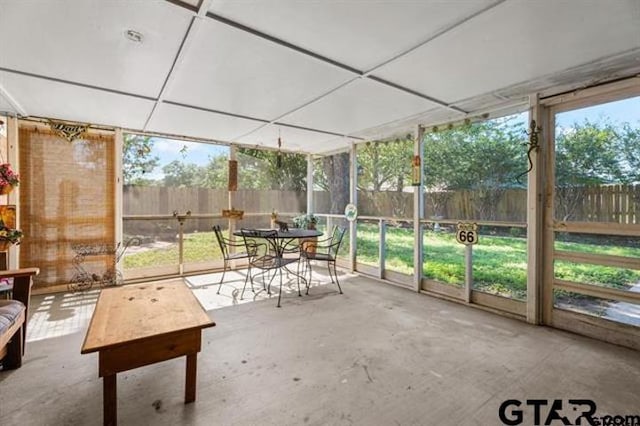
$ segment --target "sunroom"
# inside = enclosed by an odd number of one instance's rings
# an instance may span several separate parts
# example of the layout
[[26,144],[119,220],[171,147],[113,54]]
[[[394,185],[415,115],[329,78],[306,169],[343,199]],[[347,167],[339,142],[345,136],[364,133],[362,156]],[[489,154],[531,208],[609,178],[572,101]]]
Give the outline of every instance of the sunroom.
[[[79,353],[98,299],[112,289],[171,282],[187,287],[217,326],[203,331],[197,403],[183,406],[180,392],[182,368],[175,360],[128,372],[133,386],[121,380],[119,420],[135,424],[304,424],[508,424],[498,413],[502,400],[561,399],[583,397],[599,403],[598,415],[638,416],[640,377],[640,172],[640,3],[634,0],[577,1],[471,0],[458,2],[352,1],[331,2],[179,0],[134,2],[121,1],[6,1],[0,2],[0,153],[6,189],[0,199],[4,231],[22,230],[0,254],[7,277],[14,271],[38,267],[27,306],[24,363],[18,370],[0,370],[0,424],[99,424],[103,410],[94,358]],[[300,273],[280,278],[281,290],[249,289],[251,258],[227,259],[243,249],[245,230],[306,228],[310,222],[321,240],[340,234],[332,271],[322,259],[300,254],[314,275],[302,278],[311,291],[299,297]],[[419,407],[420,395],[412,395],[404,409],[400,392],[417,389],[426,399],[438,393],[425,381],[405,376],[407,365],[438,382],[451,399],[460,390],[468,401],[458,413],[450,400]],[[53,408],[44,393],[35,392],[39,379],[52,386],[59,378],[65,385],[64,398],[87,398],[85,408],[66,402]],[[244,371],[254,355],[279,365],[261,381],[258,370]],[[40,414],[24,408],[21,396],[10,389],[34,394],[25,401],[47,406]],[[309,331],[286,321],[287,316],[302,322],[319,314]],[[235,245],[226,255],[213,227]],[[282,387],[289,401],[259,395]],[[11,298],[12,280],[2,281],[0,297]],[[578,362],[553,354],[555,346],[565,348]],[[554,373],[570,371],[555,393]],[[46,363],[61,369],[68,363],[77,372],[51,372]],[[322,246],[314,240],[304,240],[298,248]],[[268,338],[282,345],[281,354],[269,346]],[[521,378],[539,370],[541,381]],[[368,412],[365,401],[382,404]],[[380,332],[365,326],[367,316]],[[262,401],[245,403],[244,394]],[[325,369],[309,380],[309,371]],[[366,373],[353,380],[351,370]],[[456,369],[471,376],[463,381]],[[517,362],[510,358],[528,350]]]

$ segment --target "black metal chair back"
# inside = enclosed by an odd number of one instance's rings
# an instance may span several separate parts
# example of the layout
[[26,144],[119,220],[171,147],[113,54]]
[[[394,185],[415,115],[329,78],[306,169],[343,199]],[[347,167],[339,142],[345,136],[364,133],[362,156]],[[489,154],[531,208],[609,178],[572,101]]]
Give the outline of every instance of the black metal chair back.
[[[247,259],[250,257],[248,252],[234,252],[239,248],[244,248],[247,246],[224,237],[220,225],[214,225],[213,230],[222,255],[224,263],[223,264],[223,273],[219,284],[217,293],[219,294],[223,284],[226,271],[229,269],[229,262],[233,260]],[[250,274],[250,270],[246,275],[242,296],[244,293],[246,286]],[[230,252],[230,247],[233,249]]]
[[[278,232],[275,230],[241,229],[241,233],[244,241],[247,252],[254,258],[270,255],[275,257],[281,255],[281,251],[277,239]],[[264,252],[259,251],[260,247],[264,247]],[[258,241],[263,241],[267,244],[263,244]]]
[[228,259],[228,253],[229,255],[227,244],[226,246],[225,242],[221,229],[219,225],[214,225],[213,228],[216,238],[222,254],[223,258],[224,259]]
[[[247,251],[249,254],[249,262],[250,268],[263,271],[262,274],[268,271],[274,271],[278,273],[279,277],[280,291],[279,291],[277,307],[281,307],[282,287],[283,280],[282,273],[282,269],[288,265],[295,262],[299,262],[299,258],[285,258],[283,255],[286,250],[280,243],[277,230],[241,229],[241,234],[244,240]],[[276,276],[275,272],[270,280],[267,289],[270,295],[270,288],[271,282]],[[298,293],[300,296],[299,279],[298,281]],[[253,284],[253,277],[251,277],[252,282]]]
[[346,232],[346,228],[340,227],[335,227],[332,237],[331,244],[329,248],[329,255],[336,259],[342,242],[344,236]]

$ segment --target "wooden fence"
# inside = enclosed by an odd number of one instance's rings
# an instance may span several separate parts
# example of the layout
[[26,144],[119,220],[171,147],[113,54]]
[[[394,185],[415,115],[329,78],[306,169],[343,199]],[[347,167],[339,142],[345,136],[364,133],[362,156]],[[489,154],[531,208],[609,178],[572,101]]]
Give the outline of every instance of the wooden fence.
[[[629,224],[635,224],[639,222],[640,185],[604,185],[598,186],[558,188],[556,196],[556,220],[611,222]],[[489,220],[519,222],[526,222],[526,191],[520,189],[496,190],[469,190],[430,192],[425,194],[426,218],[435,218],[469,220]],[[224,190],[197,188],[124,186],[124,215],[170,215],[175,211],[183,213],[189,210],[194,214],[220,214],[222,210],[228,208],[228,192]],[[234,208],[243,210],[248,213],[267,213],[272,211],[296,213],[306,211],[306,193],[272,190],[259,191],[251,190],[235,191]],[[358,191],[358,209],[360,215],[408,218],[412,218],[413,194],[408,192],[382,192]],[[324,191],[314,191],[314,210],[319,213],[330,213],[330,194]]]

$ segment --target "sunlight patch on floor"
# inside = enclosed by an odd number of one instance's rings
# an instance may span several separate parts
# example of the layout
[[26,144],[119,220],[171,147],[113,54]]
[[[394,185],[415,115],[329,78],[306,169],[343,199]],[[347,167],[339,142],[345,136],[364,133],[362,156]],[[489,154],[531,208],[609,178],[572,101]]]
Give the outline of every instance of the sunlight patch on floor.
[[32,296],[30,304],[30,317],[27,329],[27,341],[34,341],[71,334],[86,328],[91,318],[100,290],[95,289],[84,292],[51,294]]
[[[27,341],[35,341],[72,334],[86,329],[91,319],[100,291],[99,289],[92,289],[84,292],[64,293],[32,296],[30,306],[30,316],[27,329]],[[252,290],[249,281],[241,298],[247,270],[238,271],[228,271],[225,275],[223,284],[220,289],[220,294],[217,294],[222,273],[205,274],[180,278],[172,278],[171,281],[180,280],[190,287],[202,306],[208,311],[241,304],[268,299],[272,300],[275,307],[278,296],[279,278],[274,279],[271,285],[271,296],[265,288],[270,279],[265,280],[264,287],[262,277],[254,279],[255,294]],[[297,297],[297,278],[291,274],[283,274],[283,304],[287,298]],[[323,285],[333,285],[326,269],[322,267],[314,267],[312,282],[312,287]],[[305,294],[305,285],[301,282],[300,286],[301,294]],[[345,278],[345,273],[339,272],[340,278]]]

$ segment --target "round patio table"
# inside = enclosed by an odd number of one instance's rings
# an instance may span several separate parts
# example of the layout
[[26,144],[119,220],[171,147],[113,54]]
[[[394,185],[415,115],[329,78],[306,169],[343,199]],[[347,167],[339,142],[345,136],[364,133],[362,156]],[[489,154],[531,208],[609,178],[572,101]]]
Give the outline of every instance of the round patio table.
[[[255,229],[261,231],[276,231],[275,238],[284,239],[293,239],[318,237],[324,234],[321,231],[295,228],[293,228],[286,231],[275,230],[267,229]],[[236,236],[243,236],[242,230],[239,230],[232,233]]]
[[[292,241],[298,239],[303,243],[305,239],[318,237],[324,234],[321,231],[295,228],[285,231],[273,229],[266,229],[246,229],[234,231],[233,235],[245,238],[246,237],[251,239],[260,238],[272,241],[271,247],[275,250],[276,260],[277,268],[283,268],[289,273],[298,278],[298,295],[301,296],[300,288],[299,284],[301,279],[308,287],[307,279],[300,273],[299,266],[299,256],[296,260],[290,259],[286,261],[284,254],[289,252],[286,247]],[[291,271],[286,264],[298,261],[298,271]],[[280,302],[282,294],[282,274],[280,274],[280,289],[277,307],[280,307]],[[270,282],[267,289],[270,295]],[[268,235],[258,235],[261,233],[268,233]],[[251,269],[251,256],[249,263]],[[253,277],[251,282],[253,283]]]

